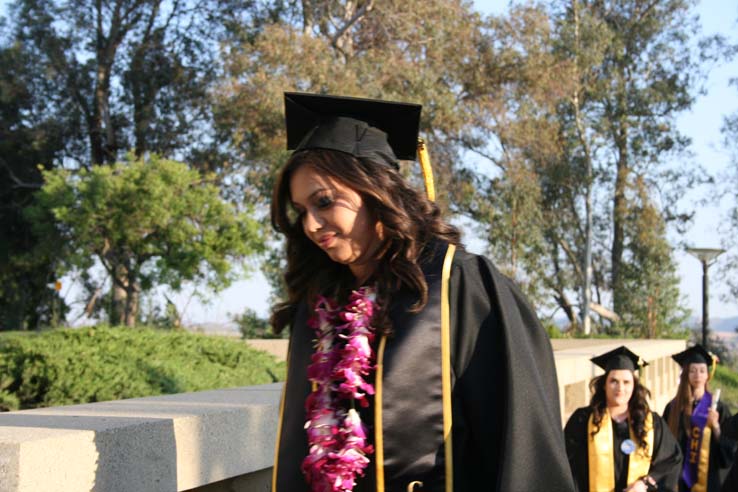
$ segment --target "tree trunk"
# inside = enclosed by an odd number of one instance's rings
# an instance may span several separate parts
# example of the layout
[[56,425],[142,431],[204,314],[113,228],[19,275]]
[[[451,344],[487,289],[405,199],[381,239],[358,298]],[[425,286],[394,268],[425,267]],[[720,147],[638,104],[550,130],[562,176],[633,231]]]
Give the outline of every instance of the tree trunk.
[[112,302],[110,318],[111,325],[117,326],[123,324],[125,320],[125,315],[127,300],[127,291],[125,285],[127,278],[124,266],[116,266],[114,270],[114,274],[112,290]]
[[136,283],[132,282],[131,281],[130,286],[127,290],[127,296],[125,306],[125,311],[124,322],[125,326],[132,327],[136,325],[137,317],[138,313],[140,293]]
[[[624,250],[625,232],[624,232],[628,206],[627,204],[626,191],[630,172],[628,146],[628,124],[626,114],[625,89],[621,87],[617,102],[617,107],[614,121],[617,126],[615,130],[615,138],[617,153],[617,169],[613,202],[613,240],[611,252],[611,268],[613,299],[613,309],[615,313],[623,312],[623,304],[621,269]],[[621,84],[623,76],[621,73]]]

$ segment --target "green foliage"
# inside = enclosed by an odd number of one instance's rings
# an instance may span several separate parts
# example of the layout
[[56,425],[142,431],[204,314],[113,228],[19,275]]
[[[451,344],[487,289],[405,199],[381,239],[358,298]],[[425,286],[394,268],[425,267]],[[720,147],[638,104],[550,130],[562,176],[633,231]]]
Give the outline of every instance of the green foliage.
[[244,339],[261,339],[284,338],[288,335],[285,330],[280,334],[276,334],[272,332],[271,327],[268,320],[260,317],[254,310],[248,308],[242,313],[231,318],[237,325]]
[[721,400],[729,405],[732,411],[735,412],[738,407],[738,372],[728,367],[719,364],[716,369],[714,378],[710,384],[712,392],[719,388],[721,389]]
[[[44,108],[48,103],[38,89],[40,85],[33,82],[41,74],[21,45],[0,46],[0,108],[0,329],[34,329],[41,325],[51,323],[54,314],[63,315],[66,307],[53,288],[48,287],[56,280],[55,271],[58,260],[55,249],[58,239],[55,235],[46,236],[42,242],[31,231],[32,224],[23,214],[23,209],[33,201],[33,194],[42,184],[39,166],[49,169],[57,162],[70,131],[62,122],[49,117]],[[52,219],[47,215],[36,219],[48,222]]]
[[663,217],[653,203],[642,180],[636,180],[633,193],[626,218],[627,260],[622,267],[622,281],[624,289],[621,295],[622,303],[621,320],[611,331],[630,337],[659,338],[674,336],[680,338],[687,337],[686,323],[691,311],[682,306],[679,289],[679,279],[676,273],[676,266],[672,256],[673,252],[666,239],[666,229]]
[[[488,78],[477,87],[495,102],[482,107],[490,122],[474,128],[500,145],[468,146],[496,168],[469,169],[472,179],[460,201],[487,228],[495,259],[532,293],[539,306],[553,301],[565,312],[573,326],[577,324],[576,307],[581,312],[587,267],[592,267],[592,300],[613,310],[623,320],[616,326],[601,318],[601,329],[623,335],[660,336],[678,332],[686,315],[679,294],[674,262],[666,234],[668,224],[680,228],[690,216],[675,208],[685,189],[699,182],[700,169],[680,165],[690,141],[677,131],[676,116],[690,107],[703,75],[702,59],[691,44],[699,29],[692,12],[692,1],[672,0],[654,3],[641,0],[619,0],[593,3],[576,0],[540,4],[519,2],[509,13],[490,19],[484,33],[488,42],[482,63],[489,74],[495,73],[491,65],[507,68],[502,79]],[[588,247],[592,255],[591,265],[584,265]]]
[[65,329],[23,334],[12,332],[0,334],[0,406],[7,409],[44,407],[240,386],[264,384],[284,379],[284,364],[276,362],[272,356],[252,349],[240,341],[178,331],[165,331],[148,328],[119,329],[104,327]]
[[[723,299],[734,303],[738,297],[738,171],[738,111],[725,118],[721,130],[724,138],[723,145],[731,153],[731,162],[729,170],[724,179],[724,187],[723,192],[728,204],[728,209],[723,221],[726,234],[722,238],[722,246],[727,252],[718,261],[720,266],[716,272],[719,278],[728,285],[729,292]],[[732,84],[738,88],[738,79],[733,79]],[[738,45],[735,50],[738,52]]]
[[114,281],[114,286],[127,292],[125,310],[111,317],[114,323],[134,324],[137,315],[139,294],[159,285],[168,285],[178,290],[184,280],[206,282],[210,288],[219,289],[228,286],[238,272],[233,263],[262,249],[258,223],[251,218],[248,211],[239,213],[220,197],[218,188],[186,165],[154,156],[147,160],[135,160],[132,155],[128,161],[109,166],[99,166],[75,174],[63,169],[44,171],[45,184],[37,196],[37,204],[28,211],[32,219],[49,212],[54,216],[64,241],[63,255],[68,267],[83,270],[90,268],[94,259],[99,260]]

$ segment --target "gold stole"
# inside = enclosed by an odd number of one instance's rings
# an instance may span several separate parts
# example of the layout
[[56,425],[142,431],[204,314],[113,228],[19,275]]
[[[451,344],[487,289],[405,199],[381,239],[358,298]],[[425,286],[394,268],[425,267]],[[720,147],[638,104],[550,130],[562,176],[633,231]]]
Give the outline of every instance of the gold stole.
[[[613,492],[615,488],[615,479],[613,437],[611,418],[608,410],[606,410],[601,421],[599,431],[592,436],[594,430],[593,415],[590,415],[587,428],[588,446],[589,492]],[[627,484],[631,484],[639,478],[647,474],[650,469],[654,438],[653,427],[653,418],[650,410],[646,417],[645,426],[647,433],[646,438],[647,450],[638,447],[629,457]],[[630,427],[630,437],[633,442],[637,441]]]
[[[692,492],[707,492],[707,483],[709,464],[711,433],[711,428],[706,424],[703,430],[701,443],[698,456],[696,448],[695,450],[689,449],[689,460],[698,460],[698,468],[697,481],[693,485],[691,489]],[[699,429],[696,427],[691,427],[694,433],[695,429],[699,434]],[[691,442],[696,444],[698,440],[693,438]],[[700,437],[697,434],[697,439]]]

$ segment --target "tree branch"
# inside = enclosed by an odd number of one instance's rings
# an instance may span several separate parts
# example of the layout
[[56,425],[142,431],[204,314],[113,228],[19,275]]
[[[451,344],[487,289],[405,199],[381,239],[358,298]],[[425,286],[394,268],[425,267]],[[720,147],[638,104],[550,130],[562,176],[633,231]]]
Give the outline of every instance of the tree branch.
[[336,33],[331,40],[331,44],[334,48],[338,49],[338,41],[348,29],[352,27],[359,20],[373,9],[374,4],[374,0],[370,0],[370,1],[360,8],[356,12]]
[[0,159],[0,163],[6,170],[10,178],[14,183],[13,188],[36,189],[40,189],[44,183],[28,183],[23,181],[15,175],[9,165],[5,161],[4,159]]

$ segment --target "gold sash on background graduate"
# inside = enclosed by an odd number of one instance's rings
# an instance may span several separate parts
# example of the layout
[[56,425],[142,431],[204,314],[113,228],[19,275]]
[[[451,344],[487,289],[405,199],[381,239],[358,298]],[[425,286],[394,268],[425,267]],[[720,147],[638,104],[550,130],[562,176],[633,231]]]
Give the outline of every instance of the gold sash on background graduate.
[[712,394],[706,392],[691,415],[688,439],[688,448],[685,454],[682,474],[682,478],[691,492],[706,492],[710,452],[711,429],[707,423],[708,412],[712,402]]
[[[596,434],[592,435],[595,429],[593,421],[594,414],[589,417],[587,433],[588,441],[589,492],[611,492],[615,490],[614,444],[611,417],[607,409],[603,415],[599,430]],[[653,419],[651,412],[648,412],[645,420],[647,450],[637,446],[636,450],[630,455],[627,473],[627,484],[631,484],[639,478],[647,474],[650,468],[654,442]],[[633,442],[637,442],[630,425],[630,437]]]

